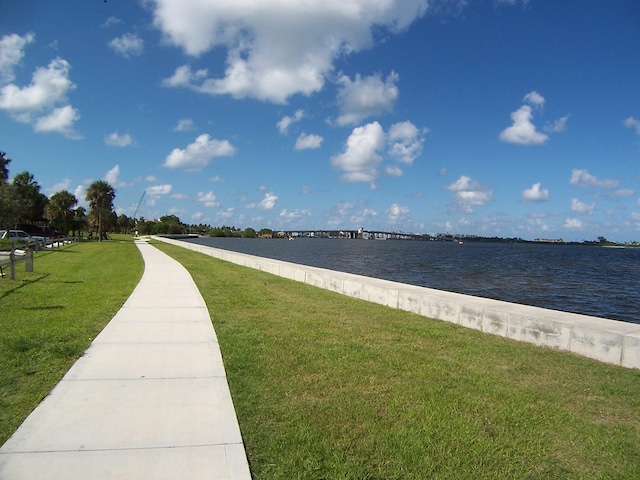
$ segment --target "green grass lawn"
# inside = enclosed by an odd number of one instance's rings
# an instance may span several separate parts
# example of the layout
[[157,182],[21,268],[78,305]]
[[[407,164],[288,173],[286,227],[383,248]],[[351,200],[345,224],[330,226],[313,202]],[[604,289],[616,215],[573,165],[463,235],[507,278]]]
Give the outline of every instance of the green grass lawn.
[[0,444],[4,443],[28,415],[64,375],[123,304],[141,277],[143,269],[142,259],[130,236],[116,237],[112,240],[104,242],[89,242],[73,244],[62,248],[36,254],[33,273],[24,273],[24,262],[16,265],[17,279],[0,278]]
[[155,244],[188,267],[208,305],[221,347],[229,382],[252,471],[255,479],[492,479],[537,478],[614,479],[640,478],[640,372],[603,364],[566,353],[532,346],[343,296],[168,245]]

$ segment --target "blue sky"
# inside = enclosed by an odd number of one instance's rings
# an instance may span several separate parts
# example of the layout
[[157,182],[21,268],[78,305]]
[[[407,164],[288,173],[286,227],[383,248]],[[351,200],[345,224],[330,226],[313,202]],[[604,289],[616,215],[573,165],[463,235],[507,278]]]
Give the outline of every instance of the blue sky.
[[143,192],[147,192],[137,214],[149,219],[173,213],[186,223],[281,229],[357,228],[428,233],[442,232],[534,238],[640,240],[640,5],[637,1],[409,0],[142,0],[3,1],[0,7],[0,148],[11,159],[10,174],[31,171],[47,196],[66,188],[84,202],[84,190],[92,180],[105,179],[116,188],[116,211],[132,216]]

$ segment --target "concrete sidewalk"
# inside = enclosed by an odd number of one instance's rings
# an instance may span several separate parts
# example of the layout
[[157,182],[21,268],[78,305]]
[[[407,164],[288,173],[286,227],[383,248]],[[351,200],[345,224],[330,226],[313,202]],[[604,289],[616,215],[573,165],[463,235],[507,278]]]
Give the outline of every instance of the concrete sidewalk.
[[227,382],[220,351],[205,303],[189,274],[180,264],[144,241],[137,241],[145,262],[143,278],[122,308],[60,382],[0,449],[0,478],[4,480],[25,479],[217,479],[250,479],[250,472]]

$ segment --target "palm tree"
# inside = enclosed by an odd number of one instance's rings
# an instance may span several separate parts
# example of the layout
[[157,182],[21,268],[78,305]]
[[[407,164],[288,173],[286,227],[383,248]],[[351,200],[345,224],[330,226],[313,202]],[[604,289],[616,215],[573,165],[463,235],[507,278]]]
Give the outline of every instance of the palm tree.
[[65,190],[63,190],[51,196],[49,203],[45,208],[45,216],[52,222],[57,222],[62,225],[62,233],[66,235],[69,229],[69,223],[73,220],[75,213],[73,209],[77,204],[78,202],[77,198],[71,193]]
[[20,222],[37,222],[43,220],[44,210],[48,202],[48,198],[44,194],[40,193],[40,185],[35,179],[34,175],[27,171],[24,171],[17,174],[12,181],[13,193],[18,206],[17,217]]
[[103,220],[108,219],[113,210],[113,201],[115,197],[115,191],[111,185],[108,182],[101,180],[92,183],[87,190],[86,195],[86,200],[89,201],[90,213],[96,217],[98,221],[98,238],[101,242],[103,238]]

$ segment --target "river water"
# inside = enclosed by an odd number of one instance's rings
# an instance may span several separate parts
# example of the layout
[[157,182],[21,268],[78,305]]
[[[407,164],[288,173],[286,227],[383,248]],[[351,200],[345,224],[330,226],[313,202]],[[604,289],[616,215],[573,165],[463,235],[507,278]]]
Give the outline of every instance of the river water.
[[609,248],[565,245],[530,244],[470,243],[443,242],[351,240],[301,238],[294,241],[279,240],[201,237],[190,242],[253,255],[437,289],[552,309],[584,314],[640,324],[640,248]]

